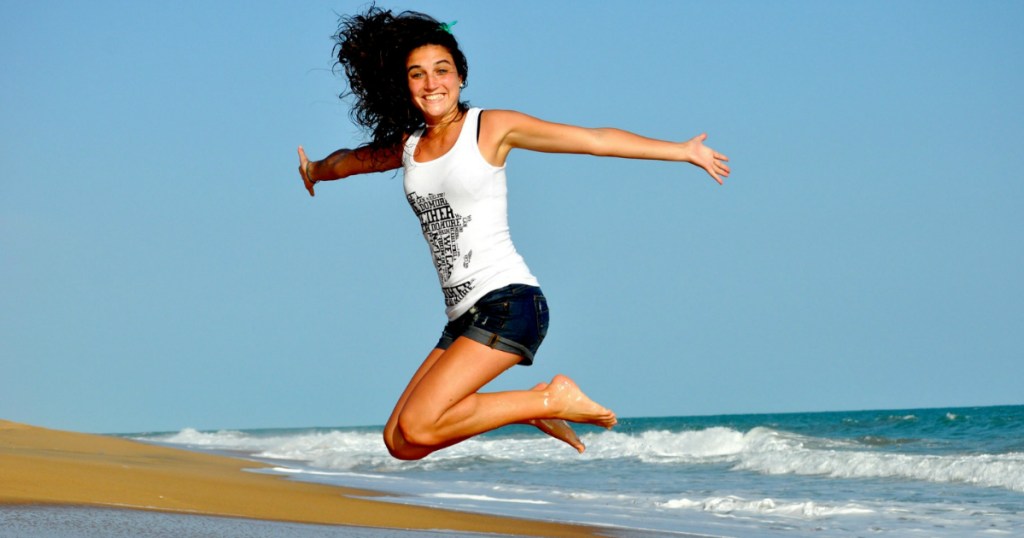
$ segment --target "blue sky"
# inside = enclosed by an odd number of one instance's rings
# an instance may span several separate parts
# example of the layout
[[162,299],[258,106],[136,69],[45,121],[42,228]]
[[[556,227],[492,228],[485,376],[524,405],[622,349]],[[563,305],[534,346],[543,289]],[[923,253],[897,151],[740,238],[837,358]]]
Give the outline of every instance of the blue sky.
[[[1023,404],[1024,335],[1024,150],[1024,4],[1017,2],[492,2],[383,3],[384,7],[418,9],[450,22],[471,63],[466,97],[477,107],[515,109],[553,121],[624,128],[650,136],[683,140],[706,130],[709,145],[732,157],[733,176],[721,188],[695,168],[677,164],[519,153],[508,160],[512,236],[550,298],[552,329],[532,368],[516,368],[491,385],[493,389],[525,388],[561,372],[573,376],[590,395],[624,417],[1008,404]],[[426,246],[403,196],[400,175],[378,174],[320,186],[318,197],[308,198],[296,173],[296,145],[317,157],[363,141],[338,94],[344,86],[330,68],[336,14],[359,11],[364,2],[1,2],[0,30],[0,417],[51,427],[100,432],[382,424],[411,373],[434,344],[444,323],[443,302]]]

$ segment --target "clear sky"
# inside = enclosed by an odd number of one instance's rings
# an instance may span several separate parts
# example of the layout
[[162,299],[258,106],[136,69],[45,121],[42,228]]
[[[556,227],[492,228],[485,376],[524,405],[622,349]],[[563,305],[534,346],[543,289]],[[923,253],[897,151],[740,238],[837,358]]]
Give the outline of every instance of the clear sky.
[[[679,141],[708,131],[708,145],[730,156],[734,175],[722,187],[689,165],[522,153],[509,157],[510,215],[514,241],[545,289],[552,311],[552,328],[534,367],[513,369],[492,388],[525,388],[563,371],[576,379],[588,394],[624,417],[1008,404],[1024,404],[1024,63],[1024,2],[874,2],[466,2],[383,2],[383,7],[420,10],[451,22],[471,64],[465,98],[483,108],[510,108],[558,122],[615,127]],[[378,174],[320,186],[317,198],[308,197],[296,172],[299,143],[315,158],[364,140],[350,121],[330,52],[338,14],[361,10],[363,1],[0,2],[0,374],[0,417],[51,427],[100,432],[383,424],[408,378],[436,341],[445,320],[436,275],[397,174]]]

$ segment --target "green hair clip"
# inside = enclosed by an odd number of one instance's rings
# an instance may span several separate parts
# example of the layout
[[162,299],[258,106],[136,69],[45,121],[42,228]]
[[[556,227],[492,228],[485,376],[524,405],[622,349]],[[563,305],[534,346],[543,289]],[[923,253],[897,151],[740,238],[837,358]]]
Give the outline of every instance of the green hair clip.
[[455,20],[449,23],[442,23],[440,24],[440,28],[444,31],[450,34],[452,34],[451,28],[459,21]]

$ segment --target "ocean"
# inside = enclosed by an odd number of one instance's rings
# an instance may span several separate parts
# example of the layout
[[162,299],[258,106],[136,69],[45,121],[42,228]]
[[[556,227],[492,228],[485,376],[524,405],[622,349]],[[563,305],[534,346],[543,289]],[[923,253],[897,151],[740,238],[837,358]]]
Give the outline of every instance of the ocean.
[[196,450],[223,453],[271,463],[272,471],[295,479],[396,493],[391,501],[529,518],[604,525],[632,530],[742,537],[857,536],[1024,536],[1024,406],[621,419],[614,431],[578,427],[587,450],[583,455],[531,428],[517,425],[475,438],[415,462],[394,461],[385,450],[378,427],[313,428],[230,431],[195,431],[135,434],[127,437]]

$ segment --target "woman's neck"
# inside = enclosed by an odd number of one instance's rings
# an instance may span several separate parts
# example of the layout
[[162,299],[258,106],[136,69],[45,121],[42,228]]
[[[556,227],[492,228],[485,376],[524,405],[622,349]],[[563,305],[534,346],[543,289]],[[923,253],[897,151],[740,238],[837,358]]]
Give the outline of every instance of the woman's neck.
[[424,137],[434,138],[439,136],[443,137],[453,125],[457,125],[465,118],[465,112],[458,107],[449,114],[432,123],[430,120],[425,120],[425,128]]

